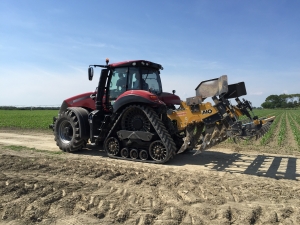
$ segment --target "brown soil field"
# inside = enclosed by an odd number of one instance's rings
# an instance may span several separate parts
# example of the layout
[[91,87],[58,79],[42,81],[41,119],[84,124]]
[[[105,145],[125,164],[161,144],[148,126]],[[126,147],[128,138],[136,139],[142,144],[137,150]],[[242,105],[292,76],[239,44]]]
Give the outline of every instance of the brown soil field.
[[[29,224],[69,224],[132,224],[136,225],[151,224],[159,225],[176,224],[300,224],[300,153],[286,145],[286,149],[276,149],[272,146],[260,147],[255,143],[248,145],[235,145],[228,143],[219,145],[198,155],[193,155],[193,152],[178,155],[163,165],[133,162],[108,158],[100,146],[87,146],[87,148],[75,153],[55,154],[60,151],[54,142],[52,133],[48,132],[0,130],[0,224],[18,225]],[[12,146],[25,146],[17,147],[14,151]]]

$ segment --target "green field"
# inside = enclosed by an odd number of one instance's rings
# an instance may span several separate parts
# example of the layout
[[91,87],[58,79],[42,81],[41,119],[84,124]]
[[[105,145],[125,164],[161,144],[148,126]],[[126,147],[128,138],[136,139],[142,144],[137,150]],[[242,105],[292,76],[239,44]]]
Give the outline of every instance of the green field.
[[36,130],[45,129],[49,129],[49,123],[50,125],[53,121],[53,117],[58,115],[58,110],[0,110],[0,128],[6,128],[33,129],[38,129]]
[[[254,110],[254,112],[259,118],[271,116],[275,116],[276,117],[269,130],[261,138],[257,140],[253,139],[245,141],[240,142],[238,146],[242,148],[258,150],[266,152],[275,153],[285,153],[289,154],[300,151],[300,109],[268,109],[266,110]],[[223,144],[227,145],[233,142],[232,140],[228,140]]]
[[[300,150],[300,110],[283,110],[285,109],[273,110],[269,109],[267,110],[254,110],[254,114],[259,117],[276,116],[275,120],[272,124],[269,131],[261,138],[256,141],[245,141],[239,145],[243,146],[266,146],[272,149],[280,149],[285,148],[286,151],[295,150]],[[0,110],[0,129],[16,129],[49,130],[49,124],[51,124],[54,116],[57,116],[59,110]],[[228,140],[227,143],[231,143]]]

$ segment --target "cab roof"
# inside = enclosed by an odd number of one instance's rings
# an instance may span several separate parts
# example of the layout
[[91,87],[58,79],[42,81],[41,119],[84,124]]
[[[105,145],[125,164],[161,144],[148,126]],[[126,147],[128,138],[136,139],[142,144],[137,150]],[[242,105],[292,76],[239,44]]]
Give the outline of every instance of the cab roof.
[[150,67],[158,69],[163,70],[163,67],[159,64],[155,63],[145,60],[132,60],[128,61],[125,61],[116,63],[112,63],[107,66],[112,68],[121,67],[125,67],[129,66]]

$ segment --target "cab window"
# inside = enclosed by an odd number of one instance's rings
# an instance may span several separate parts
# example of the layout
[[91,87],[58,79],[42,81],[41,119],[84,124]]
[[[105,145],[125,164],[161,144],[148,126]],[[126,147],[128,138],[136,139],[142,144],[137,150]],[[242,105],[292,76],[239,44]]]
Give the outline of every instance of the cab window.
[[142,78],[146,84],[146,87],[147,85],[149,91],[151,91],[151,92],[159,95],[162,91],[161,88],[161,84],[159,75],[157,70],[149,69],[143,69],[141,70],[142,74]]
[[127,74],[128,68],[117,68],[112,71],[112,75],[111,80],[109,87],[110,91],[110,100],[114,100],[118,98],[119,95],[126,91],[127,87]]

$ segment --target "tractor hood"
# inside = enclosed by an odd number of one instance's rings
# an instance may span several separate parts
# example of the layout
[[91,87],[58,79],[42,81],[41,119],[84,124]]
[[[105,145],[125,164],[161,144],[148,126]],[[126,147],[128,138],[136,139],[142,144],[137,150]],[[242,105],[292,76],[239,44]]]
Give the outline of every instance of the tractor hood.
[[160,96],[159,94],[159,99],[164,102],[167,106],[170,105],[179,105],[181,101],[179,96],[177,96],[177,95],[165,92],[162,92]]

